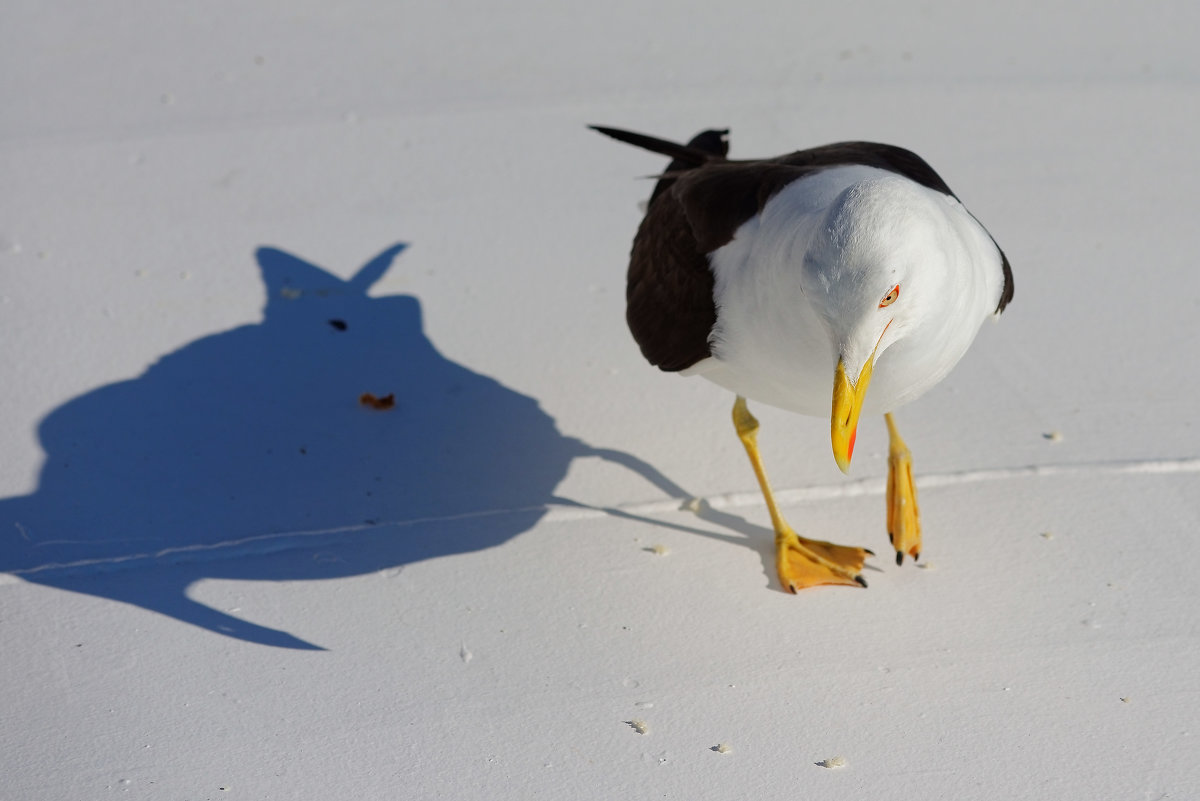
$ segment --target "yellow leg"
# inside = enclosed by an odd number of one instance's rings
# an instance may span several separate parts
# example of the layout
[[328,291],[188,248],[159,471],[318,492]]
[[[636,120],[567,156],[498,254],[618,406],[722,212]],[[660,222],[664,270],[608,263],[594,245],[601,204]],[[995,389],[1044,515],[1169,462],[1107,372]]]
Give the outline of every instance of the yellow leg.
[[888,413],[885,417],[889,433],[888,477],[886,498],[887,508],[887,527],[892,544],[896,551],[896,563],[900,566],[906,553],[918,560],[921,549],[921,538],[915,485],[912,474],[912,462],[911,453],[897,431],[892,415]]
[[745,447],[766,502],[775,532],[777,567],[780,582],[783,588],[794,593],[803,588],[825,584],[854,585],[867,586],[860,572],[865,558],[874,553],[866,549],[801,538],[790,527],[783,518],[775,502],[757,447],[758,422],[749,411],[744,397],[738,396],[733,409],[733,420],[739,437]]

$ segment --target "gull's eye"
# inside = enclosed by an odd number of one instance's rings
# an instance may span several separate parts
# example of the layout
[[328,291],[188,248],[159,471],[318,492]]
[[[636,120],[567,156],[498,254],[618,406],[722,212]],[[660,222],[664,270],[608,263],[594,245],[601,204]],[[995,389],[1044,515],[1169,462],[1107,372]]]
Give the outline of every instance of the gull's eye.
[[892,304],[898,298],[900,291],[899,285],[896,285],[883,297],[879,304],[879,308],[883,308]]

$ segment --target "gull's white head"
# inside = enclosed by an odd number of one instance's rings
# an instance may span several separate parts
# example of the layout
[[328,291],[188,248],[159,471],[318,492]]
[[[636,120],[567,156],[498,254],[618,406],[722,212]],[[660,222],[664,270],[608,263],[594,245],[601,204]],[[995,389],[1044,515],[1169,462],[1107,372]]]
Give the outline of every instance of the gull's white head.
[[719,316],[709,340],[719,366],[706,376],[744,396],[811,415],[828,408],[827,385],[816,377],[835,373],[831,427],[835,460],[844,471],[850,465],[859,413],[887,412],[919,396],[942,379],[965,352],[983,320],[996,309],[1003,289],[1002,256],[988,234],[954,197],[880,168],[857,165],[833,167],[788,185],[765,205],[760,215],[744,223],[733,240],[713,253],[714,295]]
[[837,361],[831,426],[835,458],[841,469],[847,470],[853,451],[858,420],[876,362],[886,351],[918,329],[944,296],[945,280],[955,248],[947,246],[947,201],[962,209],[957,201],[899,176],[885,174],[856,183],[841,193],[829,209],[822,227],[816,232],[805,256],[802,280],[806,295],[825,323]]

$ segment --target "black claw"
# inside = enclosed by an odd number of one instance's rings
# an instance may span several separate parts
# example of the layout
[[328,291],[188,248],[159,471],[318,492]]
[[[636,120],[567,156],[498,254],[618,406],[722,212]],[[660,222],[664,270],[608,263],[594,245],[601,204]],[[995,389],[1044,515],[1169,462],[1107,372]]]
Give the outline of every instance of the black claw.
[[896,551],[896,565],[901,566],[903,562],[903,557],[904,555],[902,551]]
[[893,533],[889,531],[888,534],[890,544],[891,542],[894,546],[894,537]]
[[914,553],[913,558],[914,562],[918,561],[920,557],[920,553],[919,552],[915,554]]
[[864,548],[863,550],[869,555],[873,557],[876,555],[872,550]]
[[868,586],[866,581],[861,575],[857,575],[854,580],[864,588]]

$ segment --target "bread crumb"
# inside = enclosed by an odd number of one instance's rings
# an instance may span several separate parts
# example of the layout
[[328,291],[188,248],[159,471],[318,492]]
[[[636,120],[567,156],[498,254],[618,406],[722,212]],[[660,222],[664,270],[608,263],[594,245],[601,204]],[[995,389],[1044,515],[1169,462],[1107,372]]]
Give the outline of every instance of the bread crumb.
[[723,754],[729,754],[732,750],[728,743],[722,742],[713,747],[712,750],[718,753]]
[[390,393],[386,396],[378,397],[372,393],[368,392],[361,394],[359,400],[360,404],[378,410],[386,410],[394,408],[395,404],[395,400],[394,393]]
[[1057,429],[1043,434],[1043,438],[1051,442],[1061,442],[1063,439],[1063,434]]
[[819,766],[831,769],[836,769],[845,767],[847,765],[847,761],[845,757],[839,755],[829,758],[817,763]]
[[1053,539],[1054,536],[1052,532],[1046,531],[1040,534],[1041,538],[1048,540]]
[[654,544],[649,550],[658,556],[662,556],[666,555],[670,552],[669,548],[665,545],[661,544]]
[[643,720],[639,718],[636,718],[626,722],[638,733],[644,735],[648,733],[648,724]]
[[684,510],[694,513],[699,513],[704,508],[704,500],[698,497],[694,497],[686,501],[681,508]]

